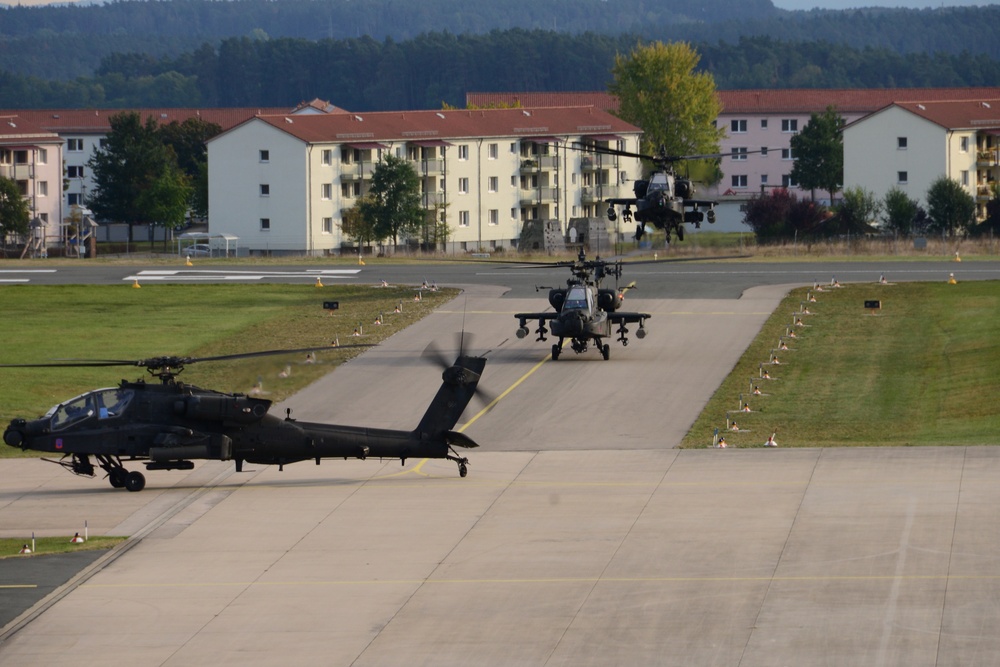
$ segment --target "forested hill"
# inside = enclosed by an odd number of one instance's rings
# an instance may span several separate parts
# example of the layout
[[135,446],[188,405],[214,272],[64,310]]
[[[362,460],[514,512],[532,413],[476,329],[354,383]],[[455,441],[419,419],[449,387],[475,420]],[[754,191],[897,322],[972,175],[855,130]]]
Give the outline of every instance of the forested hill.
[[[67,82],[47,80],[0,72],[0,108],[177,107],[263,106],[290,107],[317,97],[352,111],[441,108],[442,103],[464,107],[466,91],[550,91],[606,89],[616,53],[627,52],[635,43],[635,36],[568,35],[543,31],[512,30],[481,35],[426,34],[409,41],[273,39],[229,38],[215,48],[208,44],[175,58],[155,58],[138,53],[108,56],[96,76]],[[786,42],[763,37],[742,39],[736,44],[697,45],[705,69],[714,75],[718,88],[847,87],[928,87],[995,86],[1000,79],[1000,62],[984,56],[901,54],[884,49],[860,49],[823,42]]]
[[701,67],[714,75],[719,88],[792,87],[992,86],[1000,83],[1000,6],[916,10],[894,9],[792,12],[776,9],[769,0],[496,0],[490,2],[447,0],[121,0],[101,5],[0,8],[0,108],[163,106],[291,106],[317,97],[354,111],[436,108],[443,102],[461,107],[466,90],[604,90],[616,55],[630,51],[639,40],[688,41],[702,54]]

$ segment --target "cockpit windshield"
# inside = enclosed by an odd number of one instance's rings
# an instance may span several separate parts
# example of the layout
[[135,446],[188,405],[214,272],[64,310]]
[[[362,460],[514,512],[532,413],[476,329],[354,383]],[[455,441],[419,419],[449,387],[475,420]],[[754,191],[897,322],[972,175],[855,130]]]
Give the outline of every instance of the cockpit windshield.
[[92,391],[77,397],[57,406],[50,411],[52,431],[61,430],[94,416],[101,420],[114,418],[120,416],[125,410],[134,396],[134,390],[122,388],[110,388]]
[[587,298],[588,294],[586,289],[582,286],[574,286],[569,289],[564,304],[564,309],[587,309],[588,305]]

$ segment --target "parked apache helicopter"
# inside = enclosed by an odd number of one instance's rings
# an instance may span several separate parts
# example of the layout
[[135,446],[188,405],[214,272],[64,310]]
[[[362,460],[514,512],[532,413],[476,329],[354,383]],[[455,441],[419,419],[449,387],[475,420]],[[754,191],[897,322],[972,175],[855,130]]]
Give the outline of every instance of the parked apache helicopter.
[[407,458],[443,458],[457,462],[461,478],[467,475],[468,459],[457,455],[453,447],[473,448],[478,446],[470,437],[452,430],[475,393],[487,359],[460,353],[453,365],[444,364],[443,383],[414,431],[407,431],[301,422],[292,419],[288,409],[284,419],[268,414],[272,401],[246,395],[213,391],[180,382],[175,378],[189,364],[280,354],[309,352],[328,348],[307,348],[298,350],[278,350],[200,358],[166,356],[134,361],[110,360],[56,362],[44,364],[4,364],[3,367],[138,366],[159,379],[159,383],[121,380],[120,386],[89,391],[56,406],[36,420],[13,419],[4,433],[4,442],[12,447],[62,454],[61,460],[48,459],[79,475],[95,476],[91,455],[107,474],[112,487],[141,492],[146,483],[143,473],[126,469],[125,462],[142,461],[147,470],[188,470],[194,467],[193,459],[234,460],[238,473],[245,463],[283,465],[313,459],[318,466],[322,458],[399,458],[404,464]]
[[649,224],[666,232],[668,241],[672,232],[680,242],[684,239],[684,223],[693,223],[699,229],[702,221],[715,222],[715,201],[694,198],[695,189],[692,181],[675,173],[674,163],[690,160],[719,158],[727,155],[721,153],[697,155],[668,156],[663,148],[655,156],[577,143],[576,149],[607,155],[639,158],[652,162],[654,169],[647,180],[638,180],[633,183],[634,198],[609,198],[604,201],[610,205],[607,212],[609,221],[617,221],[616,206],[624,206],[621,212],[622,220],[627,223],[634,219],[637,223],[636,240],[640,240],[645,233],[645,226]]
[[573,274],[565,288],[550,288],[548,299],[555,312],[525,313],[514,314],[520,324],[516,334],[518,338],[525,338],[529,332],[527,325],[528,320],[538,320],[537,341],[545,341],[550,325],[552,334],[558,338],[558,342],[552,345],[552,359],[558,360],[565,338],[570,340],[573,351],[579,354],[587,351],[590,341],[595,341],[596,346],[606,361],[610,356],[610,345],[602,340],[612,335],[612,325],[617,324],[618,341],[627,347],[628,341],[626,324],[635,323],[640,324],[635,336],[641,339],[646,335],[644,321],[651,316],[647,313],[619,312],[626,291],[634,287],[634,283],[622,289],[609,289],[600,287],[602,280],[609,275],[619,279],[622,272],[621,262],[609,263],[601,259],[587,260],[581,248],[577,262],[560,262],[548,266],[568,266]]

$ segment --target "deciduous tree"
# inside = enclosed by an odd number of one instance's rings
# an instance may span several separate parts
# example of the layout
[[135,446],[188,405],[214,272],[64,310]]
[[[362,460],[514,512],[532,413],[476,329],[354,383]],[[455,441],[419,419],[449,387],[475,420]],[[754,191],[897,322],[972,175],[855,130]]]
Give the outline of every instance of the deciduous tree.
[[424,221],[425,211],[421,206],[419,177],[411,164],[403,159],[386,153],[375,167],[372,174],[372,183],[368,196],[359,203],[360,212],[373,226],[376,240],[391,238],[393,246],[397,245],[400,236],[407,236],[416,233]]
[[931,231],[944,233],[950,236],[964,232],[973,224],[975,212],[975,199],[956,181],[943,176],[931,183],[926,196],[928,207],[928,214],[931,220],[930,227]]
[[790,144],[795,161],[791,173],[791,179],[806,189],[820,189],[828,192],[832,203],[843,182],[843,142],[841,132],[845,121],[831,105],[822,114],[812,113],[810,120],[799,133],[791,138]]

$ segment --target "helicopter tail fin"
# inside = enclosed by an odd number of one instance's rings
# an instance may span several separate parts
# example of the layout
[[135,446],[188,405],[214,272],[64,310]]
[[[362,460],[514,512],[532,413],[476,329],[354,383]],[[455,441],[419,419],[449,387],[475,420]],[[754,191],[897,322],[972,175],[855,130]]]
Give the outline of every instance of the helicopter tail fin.
[[486,357],[463,355],[458,357],[454,365],[445,368],[442,374],[442,384],[416,429],[421,435],[436,436],[451,431],[457,423],[465,409],[477,391],[477,386],[486,363]]

